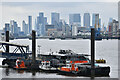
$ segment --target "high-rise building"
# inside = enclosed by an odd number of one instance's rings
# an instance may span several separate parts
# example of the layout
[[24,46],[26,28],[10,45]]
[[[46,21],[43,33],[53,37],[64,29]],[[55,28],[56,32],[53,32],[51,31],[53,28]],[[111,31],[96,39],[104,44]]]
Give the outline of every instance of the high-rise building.
[[90,26],[90,14],[88,13],[84,13],[84,26],[89,28]]
[[13,36],[14,30],[14,20],[11,20],[10,23],[10,32]]
[[45,24],[47,23],[47,19],[48,18],[44,17],[44,13],[42,12],[40,12],[38,18],[37,16],[36,27],[37,35],[40,36],[44,36],[45,34]]
[[80,14],[69,14],[69,24],[72,25],[74,23],[78,23],[81,27],[81,18]]
[[19,32],[18,34],[18,25],[16,21],[12,20],[10,22],[10,30],[11,34],[15,36],[15,37],[18,36]]
[[101,18],[99,18],[99,29],[101,26]]
[[92,24],[93,28],[98,28],[99,24],[99,14],[94,13],[92,16]]
[[28,24],[29,30],[29,34],[32,33],[32,16],[28,16]]
[[5,23],[5,32],[10,30],[10,24],[9,23]]
[[72,36],[77,36],[78,31],[78,27],[77,24],[73,23],[75,24],[72,24]]
[[22,26],[22,30],[23,28],[22,32],[23,31],[25,35],[27,35],[29,31],[28,24],[27,25],[23,19]]
[[117,22],[114,18],[112,22],[109,22],[109,31],[108,29],[109,33],[109,36],[114,36],[112,37],[117,36],[117,32],[119,28],[119,25],[118,20]]
[[21,28],[20,27],[17,27],[18,29],[17,28],[18,32],[18,36],[20,34],[21,30]]
[[59,28],[59,24],[60,18],[60,14],[55,12],[52,12],[51,15],[51,24],[54,25],[58,30]]
[[25,34],[25,24],[26,24],[24,20],[22,22],[22,30]]
[[48,24],[47,21],[47,17],[44,17],[44,24],[47,25]]
[[118,3],[118,16],[119,26],[119,30],[120,28],[120,0]]
[[113,18],[109,18],[109,22],[112,22],[113,20]]

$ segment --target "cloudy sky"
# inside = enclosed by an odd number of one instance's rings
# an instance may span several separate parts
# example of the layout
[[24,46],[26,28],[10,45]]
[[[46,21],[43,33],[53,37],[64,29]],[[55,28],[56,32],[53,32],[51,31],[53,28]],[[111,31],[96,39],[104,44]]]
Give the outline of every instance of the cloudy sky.
[[109,18],[111,17],[115,19],[117,19],[118,15],[118,1],[120,0],[91,0],[91,2],[88,0],[59,0],[56,2],[55,0],[51,0],[51,2],[49,1],[48,3],[48,0],[44,0],[44,2],[40,1],[36,0],[33,2],[33,0],[29,0],[29,2],[26,0],[23,1],[27,1],[25,2],[22,1],[24,0],[18,0],[18,2],[15,2],[15,0],[2,0],[2,3],[0,3],[0,13],[1,11],[0,16],[1,14],[0,18],[1,20],[0,25],[0,29],[2,29],[2,28],[6,22],[9,23],[11,19],[12,20],[13,20],[17,21],[19,26],[22,26],[22,22],[24,19],[27,23],[28,21],[28,15],[31,15],[33,18],[33,25],[34,27],[34,22],[36,17],[38,16],[39,12],[44,12],[44,14],[47,18],[48,16],[48,23],[52,22],[51,21],[51,12],[56,12],[60,13],[60,18],[65,20],[68,23],[69,14],[72,13],[80,13],[81,15],[82,25],[83,23],[83,17],[84,13],[89,12],[91,14],[91,18],[92,18],[92,14],[95,13],[99,13],[100,15],[101,20],[102,18],[102,25],[104,22],[106,26],[108,23]]

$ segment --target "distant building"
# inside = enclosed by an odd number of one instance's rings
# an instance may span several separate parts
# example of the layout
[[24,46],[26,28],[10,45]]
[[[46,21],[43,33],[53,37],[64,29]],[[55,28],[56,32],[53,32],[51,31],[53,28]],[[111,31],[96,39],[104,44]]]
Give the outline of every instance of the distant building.
[[18,26],[18,36],[20,34],[21,30],[20,26],[19,28]]
[[99,24],[99,14],[94,13],[92,16],[92,24],[93,28],[98,28]]
[[47,21],[47,17],[44,17],[44,24],[47,25],[48,24]]
[[101,18],[99,18],[99,26],[101,29]]
[[109,22],[112,22],[113,20],[113,18],[109,18]]
[[72,29],[72,36],[77,36],[78,30],[78,26],[75,24],[73,24],[71,25]]
[[55,29],[55,26],[53,25],[47,24],[49,25],[45,25],[45,31],[48,31],[48,29]]
[[46,35],[47,36],[52,36],[56,37],[57,35],[56,31],[57,33],[57,30],[54,25],[45,25]]
[[12,20],[10,22],[10,30],[11,34],[15,37],[17,37],[19,33],[18,30],[18,25],[16,21]]
[[9,23],[5,23],[5,30],[3,31],[7,32],[5,31],[10,31],[10,24]]
[[22,26],[22,30],[23,28],[22,32],[23,31],[26,36],[29,32],[28,23],[27,25],[23,19]]
[[70,37],[71,35],[70,29],[71,30],[69,25],[67,23],[65,26],[66,31],[65,29],[65,35],[66,37]]
[[84,13],[84,26],[87,26],[85,27],[90,28],[90,14],[88,13]]
[[112,37],[113,35],[113,37],[117,36],[117,32],[119,29],[119,25],[118,21],[117,21],[113,19],[113,21],[111,22],[109,22],[109,28],[108,33],[109,31],[109,36]]
[[80,14],[69,14],[69,24],[72,25],[74,23],[79,23],[81,27],[81,18]]
[[32,16],[28,16],[28,22],[29,34],[33,33],[32,32]]
[[118,29],[119,31],[119,22],[115,20],[113,20],[113,36],[116,36],[117,34]]
[[60,14],[55,12],[52,12],[51,15],[51,24],[54,25],[58,30],[59,28],[59,24],[60,18]]
[[42,11],[41,13],[40,11],[39,16],[37,16],[37,20],[35,24],[36,27],[36,31],[38,36],[44,36],[45,34],[45,26],[47,23],[47,17],[44,17],[44,13]]

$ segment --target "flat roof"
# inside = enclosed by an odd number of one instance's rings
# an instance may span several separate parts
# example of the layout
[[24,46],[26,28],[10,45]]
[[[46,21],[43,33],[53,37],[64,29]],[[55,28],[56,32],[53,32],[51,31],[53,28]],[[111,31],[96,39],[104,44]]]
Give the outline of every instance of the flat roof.
[[7,45],[11,46],[24,47],[28,47],[28,45],[22,45],[14,43],[2,41],[0,41],[0,45]]

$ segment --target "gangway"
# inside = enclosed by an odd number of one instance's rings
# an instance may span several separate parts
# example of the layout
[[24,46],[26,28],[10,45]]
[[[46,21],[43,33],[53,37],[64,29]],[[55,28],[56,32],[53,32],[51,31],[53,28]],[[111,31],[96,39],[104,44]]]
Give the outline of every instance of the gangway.
[[[5,51],[0,51],[0,57],[5,58],[10,58],[8,59],[14,58],[15,59],[19,57],[25,57],[25,58],[29,56],[31,54],[32,54],[29,50],[29,45],[22,45],[8,42],[2,41],[0,41],[0,49],[4,50]],[[6,46],[12,47],[11,46],[15,47],[16,48],[11,51],[13,52],[8,52],[10,53],[6,52]]]

